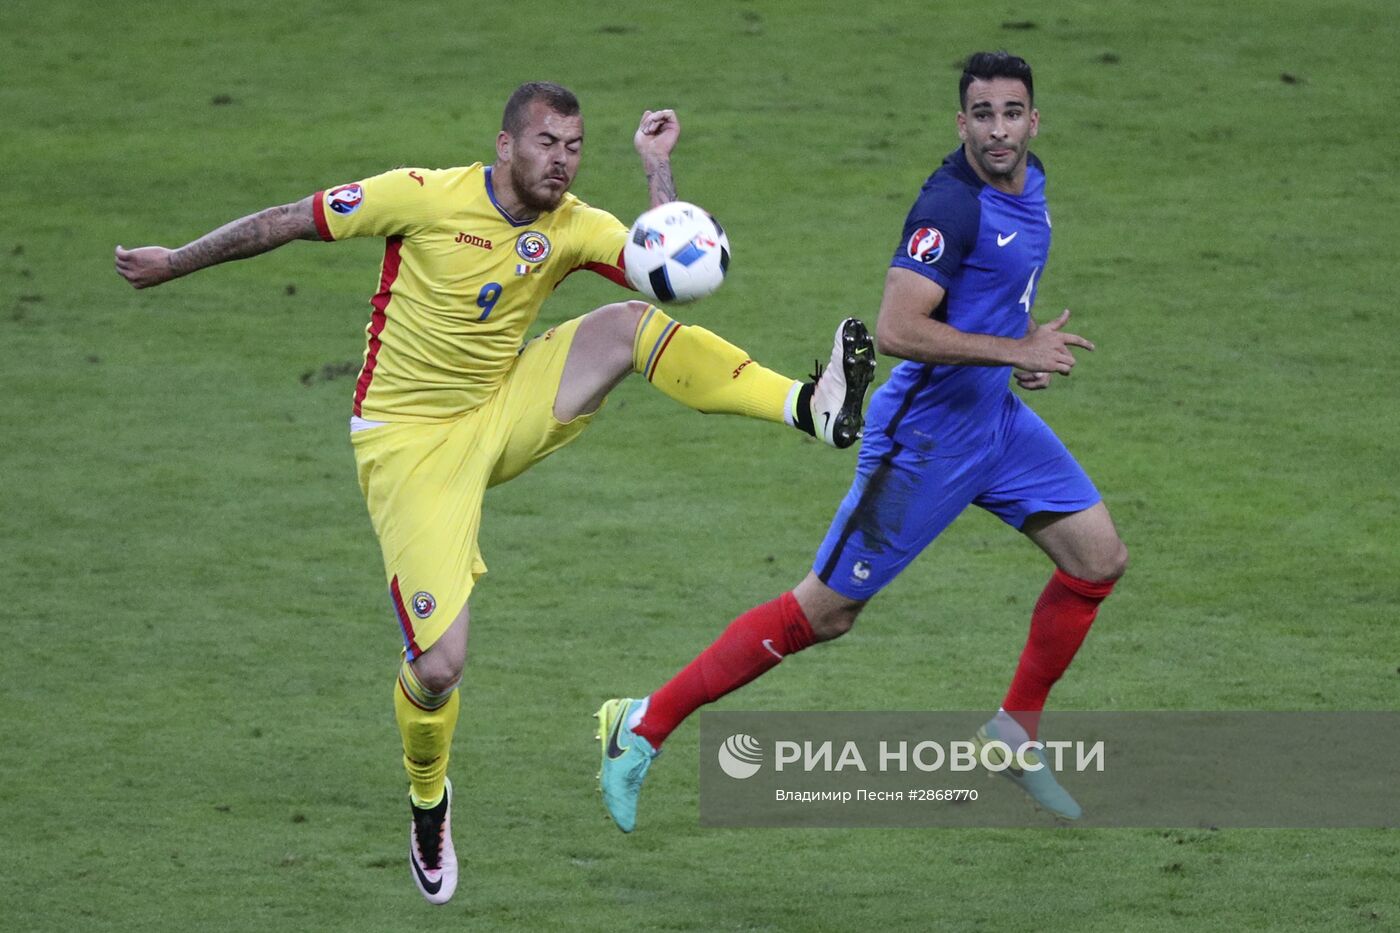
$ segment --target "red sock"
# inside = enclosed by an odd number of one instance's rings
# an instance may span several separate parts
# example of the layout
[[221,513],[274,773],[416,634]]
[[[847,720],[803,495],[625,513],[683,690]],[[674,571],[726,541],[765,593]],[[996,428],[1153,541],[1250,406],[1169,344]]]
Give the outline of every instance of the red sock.
[[1100,603],[1109,595],[1116,581],[1084,581],[1056,569],[1035,605],[1031,620],[1029,636],[1002,707],[1020,723],[1032,740],[1036,737],[1039,718],[1049,692],[1070,664],[1095,619]]
[[680,723],[700,706],[712,702],[751,681],[778,664],[783,657],[808,647],[814,642],[814,633],[795,597],[789,592],[774,600],[756,607],[735,619],[718,638],[689,664],[650,697],[645,715],[635,731],[657,748]]

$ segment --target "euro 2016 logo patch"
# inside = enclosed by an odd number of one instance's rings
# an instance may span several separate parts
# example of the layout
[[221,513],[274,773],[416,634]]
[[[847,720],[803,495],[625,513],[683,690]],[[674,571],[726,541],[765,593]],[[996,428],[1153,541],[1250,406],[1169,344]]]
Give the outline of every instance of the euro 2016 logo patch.
[[935,228],[922,227],[914,231],[907,244],[907,253],[909,257],[926,265],[933,265],[943,254],[945,246],[945,240],[943,234]]
[[550,242],[545,235],[536,231],[528,231],[517,237],[516,246],[518,255],[528,263],[536,264],[544,261],[550,254],[552,247]]
[[412,599],[412,610],[417,617],[421,619],[427,619],[434,611],[436,607],[436,603],[434,597],[429,593],[425,591],[420,591],[415,593]]
[[358,209],[363,200],[363,190],[359,184],[348,184],[331,189],[326,194],[327,206],[333,211],[342,215],[348,215]]

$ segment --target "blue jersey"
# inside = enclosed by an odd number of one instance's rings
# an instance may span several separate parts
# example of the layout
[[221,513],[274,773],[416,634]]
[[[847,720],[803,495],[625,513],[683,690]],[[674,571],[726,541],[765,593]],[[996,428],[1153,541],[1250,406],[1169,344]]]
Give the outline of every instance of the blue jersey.
[[[999,191],[978,178],[959,146],[926,181],[905,222],[902,239],[890,265],[921,274],[943,286],[947,293],[932,317],[965,332],[1020,339],[1026,333],[1038,283],[1047,259],[1051,238],[1043,165],[1030,154],[1023,193],[1014,196]],[[905,360],[895,367],[889,380],[873,395],[868,411],[863,454],[888,452],[898,446],[937,455],[962,453],[992,443],[1010,387],[1010,367],[924,364]]]

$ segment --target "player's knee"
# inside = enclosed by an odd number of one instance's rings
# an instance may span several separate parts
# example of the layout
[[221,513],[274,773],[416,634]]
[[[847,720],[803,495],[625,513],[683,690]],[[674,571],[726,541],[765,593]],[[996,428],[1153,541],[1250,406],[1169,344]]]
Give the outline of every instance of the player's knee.
[[423,687],[430,692],[436,694],[444,694],[460,683],[463,667],[459,665],[455,667],[441,665],[431,667],[426,669],[415,667],[415,673]]
[[630,347],[638,327],[648,307],[647,303],[639,300],[631,300],[607,305],[594,311],[593,315],[602,319],[611,338]]
[[600,354],[614,354],[631,362],[633,342],[648,305],[642,301],[633,300],[605,305],[595,309],[586,316],[575,342],[587,345],[591,358],[598,359]]
[[857,605],[834,607],[820,613],[814,618],[808,619],[814,634],[815,641],[820,642],[832,640],[849,632],[853,627],[861,607]]
[[1121,578],[1127,570],[1129,559],[1129,555],[1126,546],[1122,541],[1117,540],[1114,548],[1108,550],[1099,558],[1095,562],[1091,570],[1092,578],[1099,581],[1112,581]]
[[1111,579],[1117,579],[1123,576],[1128,568],[1129,562],[1129,553],[1125,544],[1119,541],[1118,546],[1111,569]]
[[434,694],[441,694],[447,692],[460,682],[465,665],[465,651],[453,650],[454,646],[442,644],[435,646],[412,663],[414,674],[425,689]]

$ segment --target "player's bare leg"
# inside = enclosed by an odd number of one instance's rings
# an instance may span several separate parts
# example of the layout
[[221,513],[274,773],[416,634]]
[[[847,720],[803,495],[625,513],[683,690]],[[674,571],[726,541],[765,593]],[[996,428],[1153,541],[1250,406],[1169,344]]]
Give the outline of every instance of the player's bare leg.
[[575,332],[555,399],[553,413],[556,420],[565,423],[598,410],[608,394],[632,372],[632,341],[647,304],[634,301],[605,305],[584,316]]
[[460,682],[466,659],[466,649],[470,615],[469,607],[464,606],[455,619],[433,645],[412,662],[413,671],[426,688],[435,692],[449,690]]
[[403,744],[405,767],[411,782],[410,867],[416,887],[429,903],[444,904],[453,896],[459,871],[451,834],[452,785],[445,775],[459,707],[458,688],[465,662],[469,612],[465,605],[446,631],[418,659],[403,662],[395,688],[395,710]]
[[[1028,518],[1022,531],[1054,560],[1056,569],[1033,610],[1028,638],[1000,712],[978,732],[979,743],[998,739],[1014,749],[1037,738],[1040,715],[1050,691],[1074,658],[1096,617],[1098,608],[1127,568],[1128,552],[1116,531],[1106,506],[1102,502],[1076,513],[1039,513]],[[1039,772],[1010,769],[1000,772],[1020,785],[1037,803],[1061,817],[1075,820],[1081,813],[1079,806],[1056,781],[1045,763]]]
[[665,394],[696,411],[739,415],[788,424],[838,447],[850,446],[859,438],[863,424],[863,401],[874,374],[874,345],[863,324],[853,318],[840,323],[828,365],[806,383],[791,379],[754,362],[744,351],[703,328],[679,324],[660,309],[638,300],[604,306],[584,316],[577,328],[555,400],[554,417],[562,423],[597,410],[608,393],[631,372],[640,374]]
[[1060,570],[1079,579],[1105,582],[1119,579],[1127,569],[1128,551],[1118,534],[1107,507],[1102,501],[1089,508],[1076,513],[1039,513],[1028,518],[1021,530],[1047,554]]
[[815,642],[824,642],[848,633],[868,601],[852,599],[837,592],[821,581],[815,572],[810,572],[792,591],[793,594],[812,628]]

